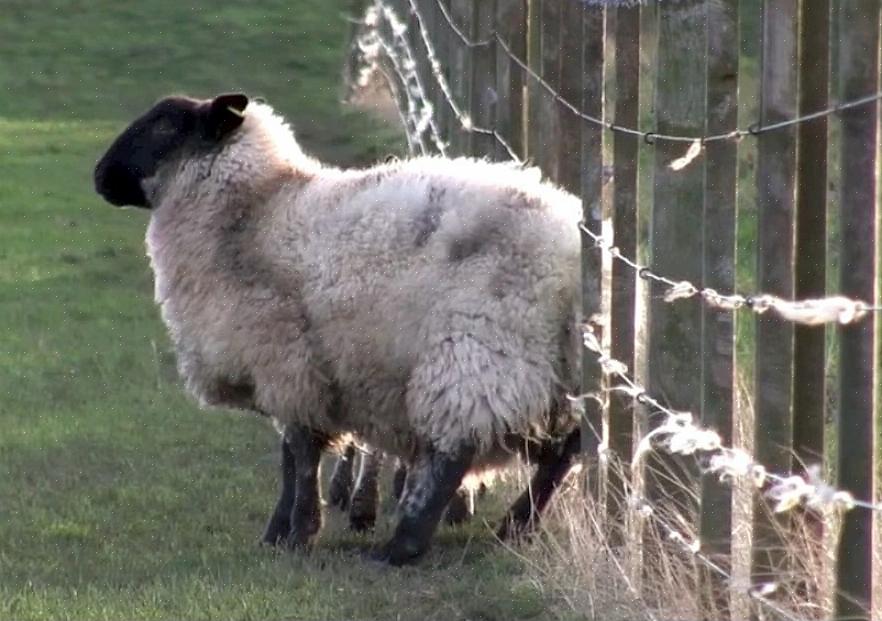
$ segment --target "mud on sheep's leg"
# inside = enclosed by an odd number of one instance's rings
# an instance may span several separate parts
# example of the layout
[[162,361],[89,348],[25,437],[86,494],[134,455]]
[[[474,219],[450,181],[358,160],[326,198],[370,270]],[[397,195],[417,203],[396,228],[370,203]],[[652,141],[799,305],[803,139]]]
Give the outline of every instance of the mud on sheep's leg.
[[376,449],[371,449],[362,455],[361,465],[355,489],[352,495],[349,517],[350,528],[357,532],[363,532],[372,529],[375,525],[379,500],[379,475],[384,459],[383,453]]
[[542,513],[573,465],[574,459],[580,450],[580,432],[578,428],[563,440],[546,442],[539,446],[538,453],[529,455],[530,460],[539,464],[528,488],[518,498],[507,512],[497,532],[497,536],[502,540],[517,538],[527,534],[535,528]]
[[353,487],[353,467],[356,454],[356,449],[354,443],[348,443],[342,455],[338,457],[333,471],[329,486],[328,499],[330,505],[337,507],[342,511],[348,510]]
[[406,485],[399,507],[399,521],[391,540],[370,554],[373,559],[395,565],[402,565],[416,560],[426,551],[446,507],[461,484],[463,477],[469,469],[475,452],[473,447],[463,446],[451,453],[440,452],[430,447],[419,452],[409,470]]
[[296,472],[295,459],[286,434],[282,436],[281,447],[282,462],[281,467],[281,487],[280,494],[273,513],[265,529],[261,542],[271,546],[277,546],[286,541],[290,533],[292,513],[295,504],[296,486]]
[[320,461],[323,449],[328,445],[328,439],[324,435],[299,425],[291,425],[285,430],[295,462],[296,493],[291,520],[291,531],[287,541],[288,549],[294,549],[308,546],[321,527],[322,523],[319,477]]

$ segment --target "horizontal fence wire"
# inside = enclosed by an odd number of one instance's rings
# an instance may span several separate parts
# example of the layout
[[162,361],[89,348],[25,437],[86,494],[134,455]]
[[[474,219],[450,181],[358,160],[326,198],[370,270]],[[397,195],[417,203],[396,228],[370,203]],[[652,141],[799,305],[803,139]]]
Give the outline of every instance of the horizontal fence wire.
[[[669,286],[663,297],[669,302],[697,296],[708,306],[717,310],[730,311],[745,309],[761,314],[771,310],[787,321],[807,325],[820,325],[828,323],[848,324],[860,320],[868,314],[882,311],[882,307],[842,296],[801,300],[786,300],[774,295],[762,293],[751,295],[723,294],[712,288],[701,287],[685,280],[677,280],[655,273],[651,268],[623,255],[616,246],[581,222],[580,229],[593,240],[596,247],[634,270],[641,279],[654,281]],[[443,71],[421,13],[414,0],[407,0],[424,44],[433,75],[443,94],[445,100],[463,131],[492,136],[505,150],[513,161],[525,167],[529,164],[517,155],[509,143],[493,128],[476,126],[455,99]],[[650,134],[659,138],[663,135],[620,127],[585,114],[564,98],[514,54],[498,34],[479,42],[472,42],[456,25],[443,3],[434,0],[452,31],[466,46],[481,47],[496,42],[509,57],[544,88],[562,105],[581,118],[624,133],[643,136]],[[786,123],[779,123],[741,133],[756,134],[818,118],[822,116],[882,99],[881,92],[868,97],[794,119]],[[679,142],[707,142],[714,137],[692,138],[663,136]],[[394,10],[383,2],[378,2],[384,11],[394,15]],[[696,156],[695,149],[693,153],[680,160]]]

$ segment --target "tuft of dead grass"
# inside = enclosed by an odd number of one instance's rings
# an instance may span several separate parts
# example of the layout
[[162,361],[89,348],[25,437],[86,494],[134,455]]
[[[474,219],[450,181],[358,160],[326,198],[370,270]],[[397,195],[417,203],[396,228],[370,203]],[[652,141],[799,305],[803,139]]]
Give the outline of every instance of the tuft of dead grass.
[[[833,570],[841,516],[834,511],[823,514],[802,510],[791,511],[778,523],[777,538],[781,545],[766,551],[776,564],[773,577],[758,585],[751,581],[750,518],[753,508],[754,495],[736,489],[734,504],[735,525],[731,558],[716,559],[704,552],[694,526],[698,520],[672,505],[659,503],[651,511],[633,499],[627,506],[626,526],[610,523],[602,504],[584,491],[580,476],[572,476],[549,510],[537,537],[508,549],[523,561],[530,579],[556,606],[550,613],[556,618],[607,621],[694,621],[698,619],[785,619],[791,621],[810,621],[833,618],[834,586]],[[723,591],[715,591],[712,585],[722,585]],[[709,581],[711,575],[719,577],[716,583]]]

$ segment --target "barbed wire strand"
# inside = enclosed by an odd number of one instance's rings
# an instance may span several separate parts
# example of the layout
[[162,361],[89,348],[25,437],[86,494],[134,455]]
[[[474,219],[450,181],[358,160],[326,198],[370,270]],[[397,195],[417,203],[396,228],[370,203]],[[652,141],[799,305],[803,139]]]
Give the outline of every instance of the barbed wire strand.
[[[446,145],[437,126],[431,105],[428,101],[425,87],[417,70],[415,56],[405,36],[407,27],[388,6],[373,6],[374,11],[381,10],[395,41],[391,42],[384,36],[380,27],[375,22],[380,16],[368,14],[363,22],[366,26],[374,22],[372,30],[360,36],[358,45],[365,62],[377,66],[377,60],[372,57],[372,48],[375,44],[381,47],[388,57],[394,71],[398,76],[406,96],[407,106],[407,121],[405,125],[410,152],[414,152],[417,145],[421,154],[427,154],[433,152],[425,141],[424,135],[429,131],[429,137],[435,148],[441,155],[446,155]],[[413,126],[412,132],[409,125]]]
[[[686,280],[679,281],[655,273],[651,268],[623,255],[615,245],[607,242],[603,236],[589,229],[583,222],[579,227],[594,241],[595,246],[634,270],[641,279],[660,283],[668,287],[663,298],[668,302],[698,296],[705,304],[714,309],[731,311],[744,308],[761,315],[770,309],[788,321],[808,325],[819,325],[836,322],[846,324],[861,320],[867,313],[882,311],[882,307],[842,296],[800,300],[788,300],[766,293],[753,295],[723,294],[712,288],[698,286]],[[456,101],[445,77],[423,18],[415,0],[407,0],[411,11],[416,19],[433,74],[442,91],[445,100],[462,128],[466,131],[490,135],[505,149],[512,160],[520,165],[526,164],[514,151],[510,144],[494,129],[476,126]],[[534,77],[563,105],[586,120],[609,124],[582,113],[572,104],[559,95],[556,91],[513,54],[502,39],[496,35],[496,40],[514,61]],[[457,37],[469,44],[469,39],[456,27],[443,4],[434,0]],[[844,107],[854,107],[882,97],[880,93],[873,96],[852,102]],[[611,125],[626,132],[642,135],[647,133]],[[488,38],[478,46],[488,45],[493,40]],[[823,113],[819,112],[806,117],[816,118]]]
[[[624,384],[609,387],[609,391],[626,393],[638,403],[665,415],[666,419],[643,437],[635,450],[632,467],[636,467],[646,452],[661,445],[668,453],[686,455],[701,453],[709,457],[709,465],[705,468],[706,472],[717,474],[723,480],[733,480],[737,478],[750,478],[757,489],[772,483],[763,494],[776,501],[775,511],[783,512],[802,503],[816,507],[828,505],[844,509],[861,508],[882,513],[882,503],[873,503],[854,498],[849,492],[836,489],[821,480],[819,471],[810,469],[806,475],[783,475],[770,472],[744,450],[724,446],[718,434],[713,430],[697,425],[689,412],[677,412],[662,404],[630,376],[627,365],[606,353],[591,326],[584,325],[583,344],[590,351],[595,353],[604,373],[620,380]],[[577,401],[588,397],[579,395],[570,398]],[[663,442],[652,445],[660,437]]]
[[679,531],[661,516],[656,508],[647,499],[640,499],[639,514],[644,517],[650,519],[660,527],[667,541],[677,544],[683,551],[687,555],[694,559],[711,572],[722,578],[731,591],[740,591],[750,599],[765,607],[780,617],[789,621],[805,621],[804,617],[799,617],[767,597],[767,591],[771,591],[776,587],[776,583],[767,583],[738,587],[736,581],[732,575],[701,550],[701,542],[697,539],[690,542],[690,537]]
[[[441,65],[424,22],[423,17],[413,0],[408,0],[412,12],[416,19],[418,28],[426,49],[426,53],[433,75],[443,94],[444,98],[463,130],[468,132],[492,136],[507,152],[511,159],[521,165],[524,163],[511,146],[495,129],[482,127],[474,125],[469,115],[463,111],[461,107],[456,101],[449,83],[444,75]],[[381,2],[389,10],[393,10]]]

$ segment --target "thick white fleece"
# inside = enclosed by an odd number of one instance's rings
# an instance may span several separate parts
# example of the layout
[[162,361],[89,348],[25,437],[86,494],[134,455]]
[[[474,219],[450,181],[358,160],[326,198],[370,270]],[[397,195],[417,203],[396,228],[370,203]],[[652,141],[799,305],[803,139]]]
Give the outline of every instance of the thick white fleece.
[[267,105],[251,103],[241,128],[217,153],[168,163],[146,186],[155,203],[148,234],[148,248],[156,278],[156,295],[178,351],[179,367],[191,391],[205,403],[259,410],[283,424],[298,422],[333,433],[352,432],[387,451],[408,457],[416,441],[452,451],[463,442],[475,443],[484,462],[499,454],[505,436],[543,434],[571,426],[572,416],[565,395],[578,385],[579,222],[581,210],[579,199],[539,180],[538,172],[468,159],[423,158],[361,170],[328,169],[303,154],[288,127]]

